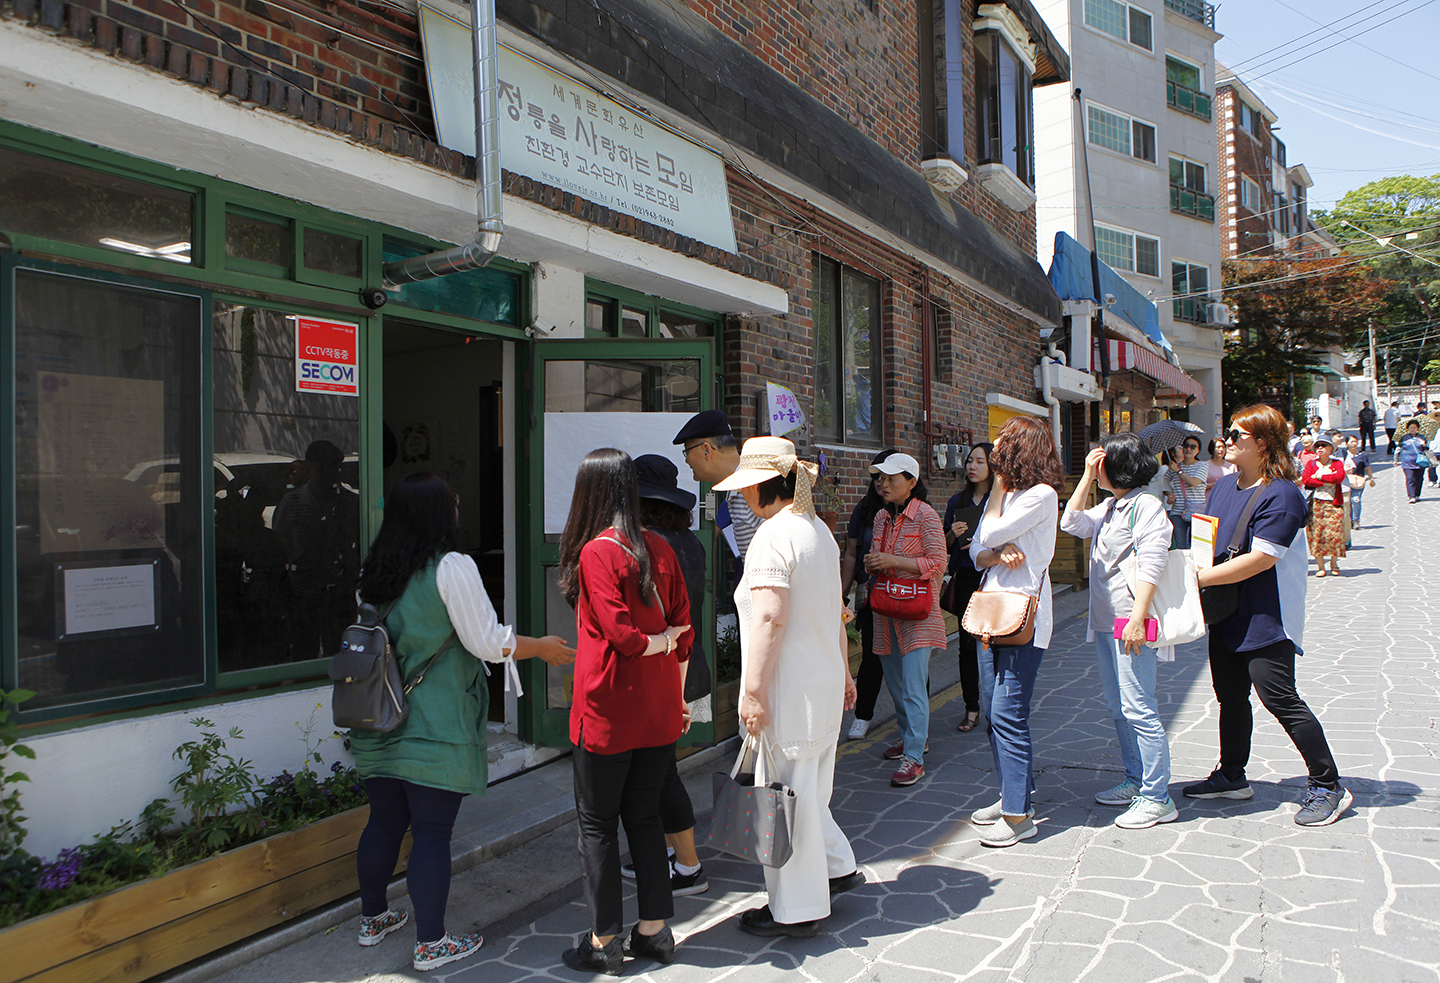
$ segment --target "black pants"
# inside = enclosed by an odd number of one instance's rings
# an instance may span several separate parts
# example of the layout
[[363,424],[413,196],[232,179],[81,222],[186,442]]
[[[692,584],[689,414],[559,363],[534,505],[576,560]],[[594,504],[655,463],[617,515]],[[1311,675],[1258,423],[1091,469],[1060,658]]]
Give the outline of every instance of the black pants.
[[1396,447],[1395,438],[1396,428],[1386,426],[1385,430],[1387,437],[1388,445],[1387,452],[1387,456],[1393,456]]
[[612,754],[598,754],[577,746],[572,757],[579,837],[578,843],[594,934],[602,937],[622,934],[624,921],[618,824],[623,821],[636,875],[639,916],[641,920],[662,920],[673,916],[673,901],[660,812],[661,789],[668,769],[674,767],[675,743]]
[[1360,427],[1359,432],[1359,447],[1361,451],[1365,451],[1367,439],[1369,443],[1369,447],[1372,452],[1376,451],[1375,433],[1373,425],[1369,427]]
[[[980,709],[979,667],[976,639],[965,631],[962,626],[957,628],[958,660],[959,674],[966,714],[975,713]],[[961,567],[953,575],[957,580],[955,595],[956,614],[961,619],[971,597],[980,585],[982,573],[971,568]]]
[[696,823],[692,804],[683,782],[678,774],[677,763],[672,755],[660,792],[659,807],[663,832],[667,835],[679,833],[693,828]]
[[1412,500],[1420,497],[1423,485],[1425,471],[1420,468],[1405,468],[1404,473],[1407,490],[1407,497]]
[[873,718],[876,703],[883,681],[883,671],[879,658],[874,652],[873,639],[873,613],[867,605],[859,608],[856,619],[861,637],[862,649],[861,663],[856,677],[857,699],[854,713],[857,719],[869,721]]
[[1286,640],[1259,649],[1238,653],[1229,651],[1219,639],[1218,632],[1210,633],[1209,658],[1213,686],[1219,705],[1220,772],[1231,781],[1243,779],[1251,750],[1253,719],[1250,693],[1252,686],[1265,707],[1283,727],[1306,763],[1310,782],[1334,789],[1339,779],[1338,770],[1319,722],[1308,706],[1298,695],[1295,678],[1295,650],[1293,642]]
[[392,778],[368,778],[364,781],[370,800],[370,815],[357,847],[357,869],[364,917],[375,917],[387,911],[386,890],[397,863],[405,830],[412,830],[413,844],[406,875],[408,891],[415,908],[416,942],[434,942],[445,936],[445,914],[451,878],[451,835],[463,794],[424,786]]

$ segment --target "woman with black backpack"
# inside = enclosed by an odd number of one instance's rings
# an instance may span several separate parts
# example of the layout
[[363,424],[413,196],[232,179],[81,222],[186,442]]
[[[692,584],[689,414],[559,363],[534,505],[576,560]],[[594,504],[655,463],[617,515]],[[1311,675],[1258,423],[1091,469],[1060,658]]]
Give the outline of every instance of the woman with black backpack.
[[423,972],[473,955],[483,944],[480,934],[450,935],[444,927],[451,872],[450,836],[463,797],[484,794],[487,784],[486,722],[490,693],[481,661],[500,663],[519,686],[513,661],[537,656],[553,666],[573,663],[576,651],[558,637],[528,638],[499,623],[473,560],[459,549],[460,531],[456,498],[442,478],[426,471],[403,476],[385,498],[384,519],[360,574],[360,599],[381,609],[403,679],[410,680],[434,657],[421,682],[408,692],[409,717],[389,733],[350,731],[351,750],[370,799],[370,815],[357,847],[357,864],[362,904],[359,944],[370,947],[409,922],[409,912],[389,909],[386,893],[407,828],[414,834],[406,884],[415,907],[416,937],[412,966]]

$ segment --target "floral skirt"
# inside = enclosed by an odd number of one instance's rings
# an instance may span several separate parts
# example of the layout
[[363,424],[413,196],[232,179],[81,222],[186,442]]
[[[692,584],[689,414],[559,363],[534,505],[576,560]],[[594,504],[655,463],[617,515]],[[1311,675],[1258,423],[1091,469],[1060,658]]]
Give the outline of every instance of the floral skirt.
[[1340,558],[1346,556],[1346,544],[1344,535],[1342,509],[1332,502],[1317,498],[1313,502],[1312,517],[1307,526],[1307,540],[1311,555],[1315,557],[1335,557]]

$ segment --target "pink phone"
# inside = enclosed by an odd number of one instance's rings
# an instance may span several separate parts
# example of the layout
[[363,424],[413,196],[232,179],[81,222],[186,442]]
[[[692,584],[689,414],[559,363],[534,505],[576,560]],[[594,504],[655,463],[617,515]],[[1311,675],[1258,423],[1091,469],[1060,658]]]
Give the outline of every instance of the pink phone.
[[[1144,620],[1145,638],[1147,642],[1155,642],[1158,638],[1158,619],[1148,618]],[[1114,639],[1121,639],[1130,619],[1121,617],[1115,619],[1114,632]]]

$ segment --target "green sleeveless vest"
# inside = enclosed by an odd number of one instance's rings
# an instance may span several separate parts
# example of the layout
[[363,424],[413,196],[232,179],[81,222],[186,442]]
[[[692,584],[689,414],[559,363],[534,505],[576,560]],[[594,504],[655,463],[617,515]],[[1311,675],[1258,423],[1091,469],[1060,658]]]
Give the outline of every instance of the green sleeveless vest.
[[[351,732],[351,748],[360,776],[395,778],[434,788],[479,795],[485,793],[488,777],[486,726],[490,693],[481,660],[465,650],[457,638],[448,645],[419,685],[409,692],[410,716],[404,724],[387,734]],[[453,629],[436,583],[437,559],[416,573],[385,620],[405,681],[413,678]]]

